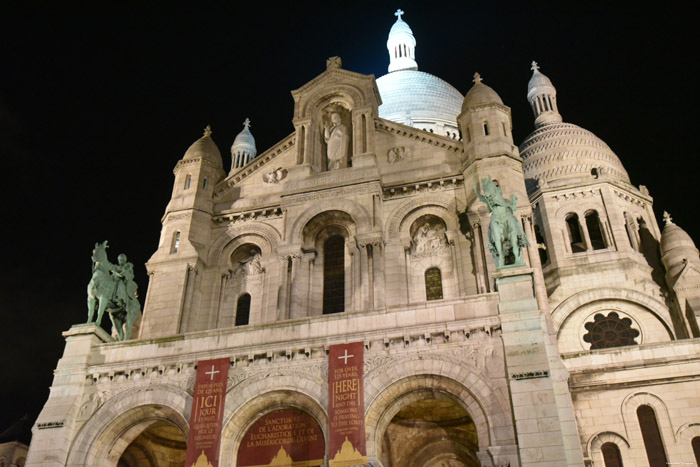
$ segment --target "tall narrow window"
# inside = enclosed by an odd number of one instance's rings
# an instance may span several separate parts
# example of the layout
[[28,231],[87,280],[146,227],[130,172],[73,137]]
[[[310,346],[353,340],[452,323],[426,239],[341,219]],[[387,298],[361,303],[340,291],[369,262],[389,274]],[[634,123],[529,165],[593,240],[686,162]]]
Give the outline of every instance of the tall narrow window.
[[566,219],[567,227],[569,234],[570,243],[571,249],[573,253],[583,252],[586,251],[586,247],[581,231],[578,215],[576,214],[570,214]]
[[191,174],[188,174],[186,177],[184,188],[186,190],[190,188],[191,184]]
[[700,436],[696,436],[691,440],[691,444],[693,451],[696,463],[696,464],[700,466]]
[[436,267],[433,267],[426,270],[425,273],[426,300],[435,300],[442,299],[443,295],[441,275],[440,269]]
[[485,122],[484,121],[483,126],[484,135],[487,136],[489,135],[489,130],[487,122]]
[[637,410],[637,414],[650,467],[666,467],[668,463],[654,410],[649,405],[641,405]]
[[615,443],[608,442],[603,444],[601,448],[602,453],[604,460],[605,467],[623,467],[621,456],[619,448]]
[[592,248],[595,250],[601,249],[605,249],[607,245],[606,245],[602,231],[600,222],[598,214],[596,211],[591,211],[585,214],[585,220]]
[[251,302],[251,294],[245,293],[239,297],[236,308],[235,325],[236,326],[248,325],[249,323],[250,308]]
[[205,190],[207,189],[208,181],[207,177],[204,177],[202,185],[202,189]]
[[323,269],[324,273],[323,294],[323,314],[330,314],[343,312],[345,303],[345,238],[339,235],[335,235],[327,239],[324,245],[324,265]]
[[177,253],[179,249],[180,239],[180,233],[179,231],[174,233],[172,241],[171,249],[171,253]]
[[534,225],[535,238],[537,243],[537,246],[540,258],[541,264],[545,265],[548,261],[548,253],[545,239],[541,232],[540,225]]

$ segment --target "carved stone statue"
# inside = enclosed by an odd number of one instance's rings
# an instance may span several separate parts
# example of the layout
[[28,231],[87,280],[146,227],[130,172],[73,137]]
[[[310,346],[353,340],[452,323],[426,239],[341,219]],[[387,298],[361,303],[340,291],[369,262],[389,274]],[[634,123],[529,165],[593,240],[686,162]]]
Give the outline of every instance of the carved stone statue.
[[240,262],[240,270],[248,276],[262,273],[263,269],[261,263],[261,254],[257,250],[251,249],[250,252],[250,256],[244,260]]
[[288,171],[280,167],[273,170],[263,175],[263,179],[264,183],[269,184],[277,184],[286,177]]
[[[489,175],[488,179],[482,179],[483,195],[479,190],[475,180],[474,189],[478,198],[488,206],[491,216],[488,232],[489,242],[489,248],[493,256],[497,269],[506,266],[524,266],[522,251],[529,244],[520,223],[514,214],[516,207],[517,197],[512,194],[509,200],[504,199],[501,188],[495,184]],[[513,263],[506,264],[506,259],[512,254]]]
[[141,313],[140,305],[137,298],[137,286],[133,279],[134,277],[133,264],[127,261],[126,255],[120,254],[116,265],[109,261],[106,251],[108,244],[106,240],[103,244],[96,243],[92,254],[93,268],[93,274],[87,289],[88,295],[88,323],[92,322],[96,308],[97,310],[96,322],[99,326],[105,310],[109,313],[110,319],[116,331],[119,340],[127,340],[131,338],[131,334],[134,323]]
[[342,123],[340,115],[335,112],[330,115],[331,125],[324,128],[324,139],[326,143],[327,166],[329,170],[335,170],[343,167],[347,156],[348,144],[349,138],[347,128]]

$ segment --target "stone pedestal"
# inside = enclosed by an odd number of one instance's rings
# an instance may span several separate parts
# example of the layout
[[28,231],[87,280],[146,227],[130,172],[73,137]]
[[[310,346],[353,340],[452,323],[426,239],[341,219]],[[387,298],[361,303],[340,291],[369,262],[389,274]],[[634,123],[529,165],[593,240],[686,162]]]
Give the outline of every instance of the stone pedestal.
[[[571,400],[566,389],[566,371],[561,362],[555,346],[554,337],[549,335],[545,313],[539,309],[535,295],[533,270],[526,268],[513,268],[496,272],[496,287],[499,294],[499,313],[501,317],[506,366],[515,423],[521,467],[541,467],[582,466],[583,461],[578,441]],[[562,390],[568,396],[562,398]]]
[[62,334],[67,339],[63,356],[58,363],[48,399],[33,428],[33,436],[26,466],[56,467],[65,465],[72,441],[79,427],[75,421],[82,399],[86,382],[86,371],[91,350],[95,346],[112,340],[111,336],[95,323],[75,325]]

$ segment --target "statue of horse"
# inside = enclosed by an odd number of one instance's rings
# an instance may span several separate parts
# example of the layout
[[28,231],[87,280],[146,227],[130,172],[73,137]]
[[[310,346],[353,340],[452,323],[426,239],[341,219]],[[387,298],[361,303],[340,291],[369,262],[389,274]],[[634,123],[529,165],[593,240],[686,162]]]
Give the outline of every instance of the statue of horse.
[[[477,185],[474,182],[474,189],[477,197],[487,205],[491,215],[488,231],[489,249],[494,257],[497,269],[506,266],[524,266],[522,251],[529,244],[520,223],[514,214],[516,207],[517,198],[513,194],[508,201],[503,196],[500,187],[496,185],[489,175],[488,179],[482,179],[483,194],[479,192]],[[513,262],[506,265],[506,260],[511,253],[513,257]]]
[[[109,261],[107,255],[108,241],[101,243],[96,243],[92,254],[93,268],[93,273],[87,288],[88,323],[92,322],[96,309],[97,311],[96,323],[100,325],[105,310],[109,313],[110,319],[117,333],[119,340],[127,340],[131,338],[131,332],[135,321],[140,315],[140,305],[136,296],[136,285],[133,281],[133,271],[130,263],[126,263],[125,255],[120,255],[120,264],[116,265]],[[125,277],[123,272],[128,269],[131,273],[131,277]],[[120,283],[125,284],[119,288]]]

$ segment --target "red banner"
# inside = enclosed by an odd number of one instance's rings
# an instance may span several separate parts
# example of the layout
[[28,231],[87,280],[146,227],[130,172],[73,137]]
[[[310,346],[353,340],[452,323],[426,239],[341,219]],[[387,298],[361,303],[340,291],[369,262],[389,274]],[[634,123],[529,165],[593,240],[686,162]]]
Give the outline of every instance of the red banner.
[[229,358],[199,361],[197,370],[191,414],[185,466],[190,467],[219,467],[219,451],[228,373],[230,362]]
[[329,467],[344,467],[367,463],[366,452],[364,416],[363,362],[364,346],[362,342],[334,345],[329,347],[329,422],[330,426],[329,443]]
[[248,431],[242,441],[238,452],[237,467],[265,467],[269,466],[292,467],[309,467],[322,465],[324,461],[325,445],[321,428],[313,418],[301,411],[289,409],[283,409],[268,413],[255,423]]

